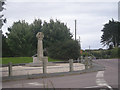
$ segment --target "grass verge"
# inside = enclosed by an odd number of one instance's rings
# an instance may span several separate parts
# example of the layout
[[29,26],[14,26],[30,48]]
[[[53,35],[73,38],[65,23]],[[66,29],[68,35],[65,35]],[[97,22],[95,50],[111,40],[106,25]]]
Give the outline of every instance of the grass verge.
[[[28,63],[33,62],[33,61],[32,57],[3,57],[2,60],[2,64],[9,64],[7,63],[12,62],[14,64],[24,63]],[[48,61],[50,62],[59,61],[63,61],[61,60],[60,60],[48,58]],[[1,64],[1,63],[0,62],[0,64]]]

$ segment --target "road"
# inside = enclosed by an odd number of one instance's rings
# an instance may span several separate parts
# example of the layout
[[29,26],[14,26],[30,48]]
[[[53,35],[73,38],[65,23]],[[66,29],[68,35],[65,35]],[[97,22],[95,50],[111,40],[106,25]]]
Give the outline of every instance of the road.
[[116,59],[107,60],[109,59],[104,60],[104,59],[102,60],[96,60],[95,62],[105,66],[105,71],[100,71],[96,72],[86,73],[78,75],[73,75],[57,77],[45,78],[32,79],[24,80],[15,81],[3,82],[3,88],[46,88],[44,87],[49,88],[99,88],[103,87],[108,88],[111,90],[113,90],[113,88],[118,88],[118,60]]
[[112,60],[107,59],[105,60],[97,60],[97,64],[98,63],[105,66],[106,68],[106,70],[104,72],[104,78],[109,85],[113,88],[118,88],[118,62],[119,64],[120,62],[117,61],[119,60],[115,59],[110,59]]

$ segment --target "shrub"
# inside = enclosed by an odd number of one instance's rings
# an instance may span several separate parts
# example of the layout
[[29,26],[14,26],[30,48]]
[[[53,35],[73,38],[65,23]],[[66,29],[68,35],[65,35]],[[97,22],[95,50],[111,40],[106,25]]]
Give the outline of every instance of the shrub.
[[118,50],[120,48],[115,47],[117,48],[112,49],[111,52],[111,58],[118,58],[119,57]]
[[80,55],[80,46],[77,41],[72,40],[68,40],[66,41],[57,43],[52,45],[48,50],[48,56],[52,57],[50,58],[59,59],[65,60],[72,59],[77,59]]

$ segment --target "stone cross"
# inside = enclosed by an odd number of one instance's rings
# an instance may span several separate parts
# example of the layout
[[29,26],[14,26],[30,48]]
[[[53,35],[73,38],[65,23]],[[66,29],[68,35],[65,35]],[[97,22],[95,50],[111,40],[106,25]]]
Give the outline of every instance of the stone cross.
[[38,32],[36,36],[38,39],[37,52],[37,57],[38,55],[37,59],[41,61],[42,61],[43,55],[43,45],[42,41],[44,37],[44,34],[42,32]]

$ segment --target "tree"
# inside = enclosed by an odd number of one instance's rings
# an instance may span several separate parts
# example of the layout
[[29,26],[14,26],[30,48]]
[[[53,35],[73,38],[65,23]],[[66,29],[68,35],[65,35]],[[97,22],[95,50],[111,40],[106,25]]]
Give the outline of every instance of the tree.
[[[61,22],[57,20],[55,21],[52,19],[50,19],[49,23],[45,21],[44,22],[42,27],[42,31],[44,34],[44,39],[43,39],[45,55],[47,55],[47,54],[51,56],[52,56],[52,54],[56,55],[56,53],[49,51],[52,50],[54,48],[56,48],[51,46],[56,46],[57,43],[62,43],[68,40],[71,40],[72,38],[72,36],[70,32],[70,29],[68,28],[67,27],[64,23],[61,23]],[[56,50],[58,50],[57,48]],[[60,48],[59,49],[60,51]]]
[[79,46],[78,41],[76,41],[72,40],[72,33],[71,35],[70,31],[69,27],[68,29],[66,25],[58,20],[54,21],[55,20],[50,19],[50,22],[48,23],[44,21],[42,28],[42,32],[44,33],[44,37],[43,41],[44,43],[44,47],[47,52],[49,57],[56,59],[60,59],[67,60],[72,58],[73,59],[77,59],[80,55],[80,44]]
[[[6,21],[6,18],[3,18],[4,15],[0,15],[0,29],[1,29],[3,25]],[[0,3],[0,12],[4,11],[2,10],[6,8],[2,7],[5,5],[5,0],[1,0]]]
[[10,47],[11,51],[13,51],[15,57],[16,56],[29,56],[33,55],[33,50],[34,46],[33,48],[32,43],[33,36],[32,31],[31,31],[29,26],[28,23],[23,20],[23,21],[14,22],[13,26],[8,29],[9,33],[7,33],[8,38],[7,41],[7,42]]
[[8,47],[8,45],[6,36],[3,34],[2,35],[2,57],[8,57],[13,56],[12,50],[11,52],[9,45]]
[[73,37],[72,36],[70,32],[70,28],[69,30],[65,24],[60,22],[60,21],[57,20],[55,21],[51,19],[49,23],[45,22],[44,22],[42,27],[42,31],[44,34],[44,40],[43,38],[44,43],[44,47],[47,48],[48,48],[55,43],[63,42],[64,41],[69,40]]
[[[3,44],[7,41],[3,39],[5,39],[5,38],[3,34],[2,35],[2,30],[1,29],[4,23],[6,23],[6,18],[2,17],[5,15],[2,15],[4,14],[0,15],[0,43],[1,41],[0,46],[0,51],[3,51],[2,45],[3,46],[2,44]],[[2,7],[5,5],[5,0],[0,0],[0,12],[1,12],[6,8]],[[0,58],[2,56],[0,52]],[[5,54],[4,53],[5,51],[1,53]],[[3,41],[4,42],[2,42],[2,41]]]
[[104,33],[103,34],[101,37],[101,42],[105,47],[105,45],[110,46],[110,45],[116,47],[118,47],[120,44],[120,22],[116,21],[114,21],[113,19],[108,21],[110,22],[106,24],[105,23],[103,30],[100,30]]

